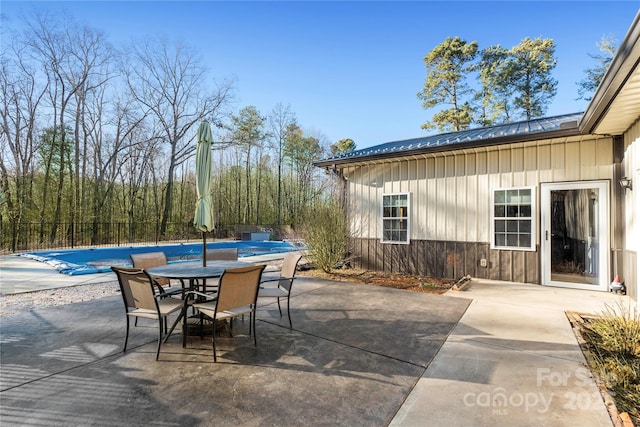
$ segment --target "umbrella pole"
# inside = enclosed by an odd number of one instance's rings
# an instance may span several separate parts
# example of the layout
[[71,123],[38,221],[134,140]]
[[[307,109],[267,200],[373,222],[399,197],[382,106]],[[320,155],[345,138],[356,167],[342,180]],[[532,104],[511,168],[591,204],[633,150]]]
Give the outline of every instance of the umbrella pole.
[[203,242],[202,257],[203,267],[206,267],[206,232],[202,231]]

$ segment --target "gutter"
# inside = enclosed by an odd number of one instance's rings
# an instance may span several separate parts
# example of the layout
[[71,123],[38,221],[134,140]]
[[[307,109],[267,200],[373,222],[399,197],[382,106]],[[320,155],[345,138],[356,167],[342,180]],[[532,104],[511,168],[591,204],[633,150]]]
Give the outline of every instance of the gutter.
[[540,140],[576,136],[581,134],[578,127],[578,122],[568,122],[561,125],[560,129],[544,132],[516,135],[512,135],[496,138],[477,140],[469,142],[445,144],[431,147],[426,147],[409,150],[394,151],[382,153],[352,157],[335,158],[325,159],[313,162],[314,166],[327,169],[332,169],[354,163],[385,160],[414,156],[431,153],[444,152],[461,149],[485,147]]

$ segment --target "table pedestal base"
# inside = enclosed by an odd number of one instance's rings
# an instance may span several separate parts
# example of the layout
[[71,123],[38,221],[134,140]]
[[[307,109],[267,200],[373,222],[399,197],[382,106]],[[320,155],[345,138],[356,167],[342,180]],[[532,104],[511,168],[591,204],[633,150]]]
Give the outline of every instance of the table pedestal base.
[[[198,315],[187,318],[186,333],[189,336],[201,336],[201,330],[200,319]],[[215,328],[217,336],[228,337],[230,336],[229,332],[229,328],[226,320],[220,320],[215,322]],[[213,329],[213,323],[207,319],[203,319],[202,328],[202,335],[207,336],[211,336]]]

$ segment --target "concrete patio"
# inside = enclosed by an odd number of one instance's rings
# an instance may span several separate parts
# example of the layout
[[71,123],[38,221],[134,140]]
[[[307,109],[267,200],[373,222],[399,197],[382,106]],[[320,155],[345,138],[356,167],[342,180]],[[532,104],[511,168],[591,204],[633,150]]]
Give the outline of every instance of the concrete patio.
[[473,281],[467,290],[438,295],[301,277],[297,278],[292,299],[293,330],[272,301],[261,302],[258,315],[258,346],[247,336],[248,322],[234,323],[234,337],[218,339],[218,363],[213,363],[210,337],[189,336],[183,350],[181,332],[175,332],[162,347],[159,361],[155,362],[156,323],[142,323],[132,328],[127,353],[121,353],[125,323],[121,297],[116,295],[80,303],[50,307],[34,307],[0,317],[0,422],[5,425],[121,426],[126,425],[200,426],[317,425],[371,426],[491,426],[507,424],[521,426],[594,426],[613,425],[593,380],[584,367],[584,360],[564,310],[599,312],[606,304],[627,303],[628,299],[610,294],[499,282]]

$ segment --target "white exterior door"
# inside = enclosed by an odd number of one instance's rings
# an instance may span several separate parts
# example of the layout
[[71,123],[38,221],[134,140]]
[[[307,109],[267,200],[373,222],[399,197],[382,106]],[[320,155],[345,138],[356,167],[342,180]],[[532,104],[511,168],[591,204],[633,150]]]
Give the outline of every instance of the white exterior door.
[[609,183],[605,181],[586,181],[582,182],[552,183],[541,185],[541,229],[542,285],[556,286],[580,289],[608,291],[609,281]]

